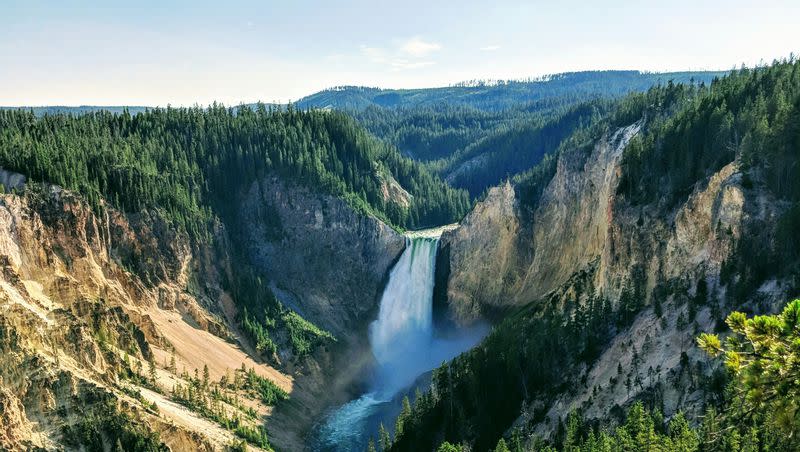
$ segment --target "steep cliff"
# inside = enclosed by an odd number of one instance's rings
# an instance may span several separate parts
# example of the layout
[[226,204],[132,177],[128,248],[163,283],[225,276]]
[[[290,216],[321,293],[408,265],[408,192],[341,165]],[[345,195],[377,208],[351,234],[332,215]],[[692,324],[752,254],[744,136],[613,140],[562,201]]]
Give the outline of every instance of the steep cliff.
[[385,279],[391,266],[405,247],[404,237],[385,224],[370,217],[357,213],[342,200],[331,196],[322,196],[295,184],[288,184],[275,177],[270,177],[253,184],[243,197],[239,215],[246,240],[246,249],[254,263],[270,277],[275,293],[282,302],[296,310],[306,318],[330,331],[337,337],[357,335],[373,317]]
[[367,326],[376,314],[382,290],[392,266],[406,246],[403,236],[375,218],[356,212],[342,199],[315,193],[297,184],[287,183],[276,177],[269,177],[251,185],[242,195],[238,218],[244,252],[257,269],[267,276],[272,291],[281,303],[333,334],[337,341],[327,352],[317,354],[295,373],[300,391],[310,395],[299,404],[291,401],[278,407],[271,422],[292,438],[292,449],[298,448],[322,412],[330,406],[343,403],[350,398],[349,388],[373,359],[367,339]]
[[[160,440],[172,447],[202,450],[221,449],[234,441],[235,434],[179,405],[167,401],[169,389],[186,382],[189,374],[179,374],[177,368],[195,372],[208,365],[209,379],[217,380],[244,365],[291,392],[291,378],[250,358],[237,344],[219,315],[219,270],[206,265],[202,256],[210,250],[192,250],[186,237],[177,233],[154,214],[127,216],[108,208],[99,216],[78,196],[54,186],[36,185],[26,188],[24,195],[3,195],[0,202],[0,253],[3,264],[0,292],[4,363],[2,370],[3,402],[8,411],[4,419],[2,445],[12,450],[36,446],[50,449],[80,439],[88,427],[101,429],[97,442],[113,441],[112,423],[122,420],[135,430],[123,430],[125,435],[160,433]],[[152,380],[145,385],[145,369],[152,366]]]
[[620,157],[625,146],[641,127],[640,122],[606,135],[587,151],[583,149],[569,149],[559,157],[555,174],[542,194],[535,209],[521,207],[517,192],[510,182],[490,190],[486,198],[478,204],[457,229],[443,235],[442,242],[450,251],[450,278],[448,282],[448,301],[461,322],[469,321],[487,307],[506,307],[527,303],[562,285],[570,276],[602,255],[613,219],[612,208]]
[[[532,206],[511,183],[493,188],[456,230],[444,234],[442,241],[448,264],[447,299],[455,320],[466,324],[482,316],[493,316],[532,304],[540,310],[558,309],[579,317],[596,299],[608,299],[621,319],[614,337],[598,351],[597,357],[579,365],[569,379],[574,385],[554,399],[534,397],[521,408],[515,427],[547,437],[571,411],[579,409],[589,419],[607,420],[621,413],[620,409],[640,397],[651,401],[669,417],[681,408],[695,418],[702,413],[709,396],[707,382],[714,369],[693,345],[697,332],[715,329],[732,305],[731,284],[723,275],[727,263],[737,259],[738,244],[756,235],[769,241],[775,234],[777,220],[787,207],[765,190],[744,184],[738,161],[731,162],[697,184],[690,195],[673,207],[660,202],[634,205],[618,193],[623,148],[644,127],[643,121],[607,132],[588,148],[563,150],[558,157],[554,174]],[[789,281],[769,280],[744,302],[748,310],[775,311],[788,294]]]

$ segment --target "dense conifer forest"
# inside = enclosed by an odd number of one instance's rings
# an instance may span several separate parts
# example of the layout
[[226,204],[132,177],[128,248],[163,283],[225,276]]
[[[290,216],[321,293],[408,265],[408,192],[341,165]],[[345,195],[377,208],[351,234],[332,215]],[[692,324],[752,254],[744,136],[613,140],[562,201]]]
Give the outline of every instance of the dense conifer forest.
[[[156,109],[132,115],[127,112],[117,114],[101,111],[74,116],[62,114],[37,116],[32,111],[10,110],[0,112],[0,167],[25,174],[34,180],[53,183],[80,191],[97,207],[102,197],[126,212],[157,209],[196,238],[205,237],[211,217],[227,218],[236,196],[252,182],[273,172],[316,190],[342,197],[359,210],[373,214],[398,227],[413,228],[457,221],[470,206],[467,193],[450,188],[436,176],[389,146],[371,137],[344,114],[334,112],[240,107],[235,109],[215,105],[207,109]],[[381,188],[395,179],[409,193],[408,205],[384,196]]]

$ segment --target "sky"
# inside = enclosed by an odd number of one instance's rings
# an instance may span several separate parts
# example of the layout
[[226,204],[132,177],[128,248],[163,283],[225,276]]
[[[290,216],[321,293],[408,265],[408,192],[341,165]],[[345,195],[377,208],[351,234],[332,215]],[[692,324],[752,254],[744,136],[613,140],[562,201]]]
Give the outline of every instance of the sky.
[[229,105],[259,101],[284,103],[332,86],[355,85],[400,88],[444,86],[472,79],[518,79],[569,71],[600,69],[635,69],[652,71],[725,70],[745,64],[751,66],[800,52],[800,1],[675,0],[667,2],[606,0],[602,1],[506,1],[328,0],[196,1],[144,0],[130,1],[0,0],[0,106],[113,105],[177,106],[204,105],[216,101]]

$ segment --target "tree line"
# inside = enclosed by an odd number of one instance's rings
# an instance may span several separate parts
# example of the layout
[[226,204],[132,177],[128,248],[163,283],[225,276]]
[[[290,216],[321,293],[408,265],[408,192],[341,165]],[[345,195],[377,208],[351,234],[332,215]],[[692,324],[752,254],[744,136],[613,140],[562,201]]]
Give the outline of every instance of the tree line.
[[[294,183],[344,198],[360,211],[372,214],[398,227],[411,228],[457,221],[470,208],[467,193],[452,189],[437,177],[409,159],[402,157],[396,149],[371,137],[344,114],[324,111],[299,111],[293,108],[274,109],[263,106],[230,108],[216,105],[206,108],[177,108],[155,109],[134,115],[100,111],[79,115],[54,114],[38,117],[30,111],[18,110],[0,111],[0,167],[25,174],[35,181],[48,182],[79,191],[96,207],[102,199],[129,213],[151,208],[160,211],[195,238],[206,237],[209,221],[216,216],[225,219],[234,213],[236,196],[252,182],[272,173],[280,174]],[[383,191],[386,177],[395,177],[411,195],[408,206],[386,197]]]

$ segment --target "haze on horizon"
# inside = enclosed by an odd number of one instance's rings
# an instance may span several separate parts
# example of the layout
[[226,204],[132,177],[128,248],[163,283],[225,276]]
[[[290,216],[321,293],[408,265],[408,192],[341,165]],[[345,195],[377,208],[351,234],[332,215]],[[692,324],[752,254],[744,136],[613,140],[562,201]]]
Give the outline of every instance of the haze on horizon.
[[232,1],[221,4],[204,1],[165,2],[150,0],[111,6],[99,1],[50,2],[7,0],[0,7],[0,106],[76,105],[206,105],[216,100],[230,105],[245,102],[287,102],[332,86],[355,85],[401,88],[444,86],[471,79],[517,79],[570,71],[602,69],[634,69],[650,71],[725,70],[745,64],[751,66],[790,56],[800,42],[800,2],[786,0],[693,2],[678,0],[665,5],[646,6],[634,1],[614,0],[588,5],[577,2],[458,1],[446,5],[416,0],[382,5],[360,0],[346,0],[333,5],[326,2]]

